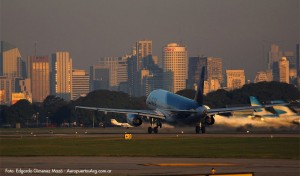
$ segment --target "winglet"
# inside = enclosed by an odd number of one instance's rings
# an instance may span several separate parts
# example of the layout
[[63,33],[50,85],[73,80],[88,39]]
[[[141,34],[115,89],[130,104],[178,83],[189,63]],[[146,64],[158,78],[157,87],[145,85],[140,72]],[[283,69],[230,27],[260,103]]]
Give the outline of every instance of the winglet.
[[203,65],[200,78],[197,89],[194,100],[195,101],[201,106],[203,105],[203,98],[204,84],[205,72],[205,68]]

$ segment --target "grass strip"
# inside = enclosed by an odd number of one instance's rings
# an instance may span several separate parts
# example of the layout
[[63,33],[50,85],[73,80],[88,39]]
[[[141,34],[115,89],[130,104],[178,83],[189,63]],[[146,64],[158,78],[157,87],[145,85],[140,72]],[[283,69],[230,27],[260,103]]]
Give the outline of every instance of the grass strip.
[[155,157],[159,156],[164,157],[185,157],[218,158],[259,158],[282,159],[298,159],[299,161],[300,155],[299,151],[300,145],[299,138],[215,138],[197,138],[193,137],[177,138],[134,139],[132,140],[126,140],[118,138],[100,138],[92,137],[86,138],[70,137],[66,138],[62,137],[28,137],[24,138],[0,138],[0,156],[120,156],[149,157]]

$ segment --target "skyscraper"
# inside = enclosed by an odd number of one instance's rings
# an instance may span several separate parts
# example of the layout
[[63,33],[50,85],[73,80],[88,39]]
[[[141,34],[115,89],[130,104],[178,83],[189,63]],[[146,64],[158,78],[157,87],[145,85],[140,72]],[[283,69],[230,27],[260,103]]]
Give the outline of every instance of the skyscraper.
[[12,95],[13,91],[12,92],[13,88],[13,79],[9,79],[3,76],[0,76],[0,91],[2,95],[0,100],[0,104],[4,104],[9,105],[11,104]]
[[282,57],[282,51],[279,50],[279,46],[275,44],[273,44],[272,43],[271,48],[268,54],[268,69],[272,69],[273,68],[273,64],[274,62],[278,62]]
[[148,40],[141,40],[136,42],[136,46],[137,62],[138,65],[137,66],[138,70],[141,70],[143,67],[142,62],[143,64],[143,59],[148,56],[151,55],[152,55],[152,41]]
[[91,82],[93,86],[93,90],[98,89],[103,89],[118,90],[118,87],[120,83],[128,81],[127,80],[127,58],[123,57],[107,57],[99,59],[98,63],[92,66],[90,72],[91,78]]
[[19,91],[19,80],[23,78],[23,74],[22,76],[23,70],[21,56],[18,48],[9,43],[2,41],[1,42],[0,66],[0,71],[1,83],[0,90],[3,90],[2,95],[4,92],[5,96],[1,96],[6,99],[1,102],[5,102],[5,104],[10,104],[11,102],[12,97],[12,93]]
[[48,56],[29,56],[27,60],[28,76],[28,77],[31,81],[31,85],[32,99],[33,102],[43,102],[45,98],[49,95],[50,95],[50,60]]
[[223,83],[222,66],[222,59],[220,58],[208,57],[207,60],[207,80],[218,80],[220,85],[221,84]]
[[186,47],[182,45],[175,43],[171,43],[163,47],[163,68],[164,74],[163,78],[164,82],[164,89],[168,90],[168,91],[176,93],[178,91],[186,88],[186,82],[188,75],[188,52]]
[[137,72],[138,74],[137,63],[137,56],[135,55],[131,55],[133,56],[128,57],[127,62],[127,73],[128,79],[127,83],[128,87],[128,94],[131,96],[135,96],[137,95],[139,90],[137,86],[138,81],[138,77]]
[[53,75],[51,82],[52,82],[51,86],[53,86],[51,89],[53,94],[66,100],[66,101],[70,101],[71,100],[72,86],[72,60],[68,51],[61,51],[53,54],[52,55],[52,77]]
[[276,62],[273,63],[273,77],[274,81],[289,83],[289,61],[285,58],[287,57],[282,57],[282,59],[280,61]]
[[208,68],[207,67],[207,57],[189,57],[188,70],[187,88],[191,89],[195,89],[195,84],[196,86],[200,79],[200,77],[202,67]]
[[190,57],[189,60],[188,74],[187,87],[191,89],[196,89],[195,85],[196,86],[197,86],[199,81],[202,68],[202,67],[206,67],[205,78],[204,91],[205,95],[206,93],[220,89],[223,81],[222,70],[222,60],[221,58],[207,57]]
[[2,41],[1,42],[1,52],[0,63],[1,65],[0,76],[5,76],[8,78],[21,78],[23,77],[22,72],[22,67],[21,56],[18,48],[6,42]]
[[230,89],[237,89],[242,87],[245,83],[245,75],[244,70],[226,70],[226,74],[227,88]]
[[71,99],[74,100],[80,97],[80,96],[84,96],[89,93],[90,89],[90,84],[89,86],[90,81],[89,80],[89,76],[86,72],[85,70],[80,70],[74,69],[72,72],[72,92]]
[[300,77],[300,44],[297,44],[296,47],[296,62],[297,72],[297,76]]

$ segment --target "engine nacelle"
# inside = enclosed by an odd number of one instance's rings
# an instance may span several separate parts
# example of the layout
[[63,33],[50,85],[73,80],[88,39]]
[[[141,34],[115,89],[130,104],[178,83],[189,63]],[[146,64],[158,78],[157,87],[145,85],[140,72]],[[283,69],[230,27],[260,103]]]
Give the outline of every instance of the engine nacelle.
[[205,124],[209,125],[213,125],[215,122],[214,115],[210,115],[212,116],[206,116],[204,120],[205,122]]
[[142,124],[142,120],[140,116],[133,114],[127,114],[126,120],[128,121],[126,122],[132,126],[137,127],[141,125]]

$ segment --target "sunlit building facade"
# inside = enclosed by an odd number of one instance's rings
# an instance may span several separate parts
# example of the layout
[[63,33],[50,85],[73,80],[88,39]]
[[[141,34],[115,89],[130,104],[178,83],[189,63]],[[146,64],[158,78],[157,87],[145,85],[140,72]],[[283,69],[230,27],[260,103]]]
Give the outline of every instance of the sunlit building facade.
[[57,52],[53,54],[52,55],[52,77],[53,75],[51,82],[52,82],[51,86],[53,85],[55,86],[51,88],[52,95],[53,94],[64,99],[64,100],[69,101],[71,100],[72,88],[72,59],[70,56],[69,52],[65,51],[60,51],[62,52]]
[[241,88],[244,84],[245,86],[245,74],[244,70],[226,70],[226,75],[227,89],[232,90],[232,89],[236,89]]
[[1,42],[1,52],[0,63],[1,65],[0,76],[5,76],[8,78],[21,78],[23,77],[22,72],[22,68],[21,55],[18,48],[6,42],[2,41]]
[[33,102],[43,102],[45,98],[49,95],[50,95],[50,60],[48,56],[29,56],[27,60],[27,65],[28,77],[31,81],[31,85],[32,99]]
[[23,63],[21,59],[21,55],[18,48],[7,42],[1,41],[0,52],[1,50],[0,59],[0,70],[1,82],[2,86],[0,86],[0,90],[4,90],[5,94],[5,100],[1,102],[5,102],[5,104],[10,104],[11,102],[12,93],[20,91],[19,90],[19,80],[23,79],[23,71],[24,73],[23,67]]
[[8,79],[7,77],[1,76],[0,77],[0,90],[2,95],[1,98],[0,103],[3,104],[10,105],[11,103],[11,96],[13,92],[12,89],[13,91],[13,83],[14,83],[13,79]]
[[267,81],[265,82],[272,81],[272,76],[271,78],[268,74],[268,72],[262,71],[258,72],[257,71],[254,81],[254,83],[262,82]]
[[72,92],[71,99],[74,100],[80,97],[84,96],[88,94],[90,90],[90,86],[89,75],[85,70],[81,70],[75,69],[72,72]]
[[163,66],[164,76],[163,74],[164,89],[175,93],[178,91],[186,88],[186,82],[188,75],[188,52],[186,47],[182,45],[175,43],[171,43],[163,47]]

